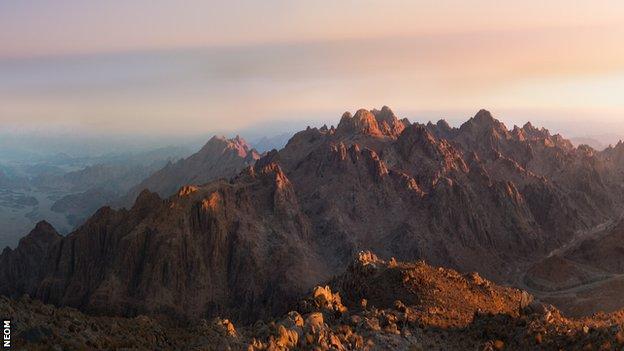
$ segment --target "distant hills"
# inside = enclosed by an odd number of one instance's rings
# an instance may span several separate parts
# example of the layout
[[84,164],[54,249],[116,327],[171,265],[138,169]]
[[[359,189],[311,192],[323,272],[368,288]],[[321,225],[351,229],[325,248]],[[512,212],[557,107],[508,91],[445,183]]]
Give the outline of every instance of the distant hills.
[[218,178],[229,178],[237,174],[245,167],[253,164],[261,156],[256,150],[251,148],[247,142],[238,136],[231,139],[215,136],[208,141],[199,151],[187,158],[181,159],[174,163],[169,163],[163,168],[154,173],[130,189],[129,194],[122,200],[123,204],[132,204],[139,193],[146,188],[164,197],[172,196],[182,185],[203,184]]
[[39,157],[0,161],[0,221],[3,230],[0,236],[0,243],[2,247],[9,245],[14,247],[20,237],[38,221],[45,219],[53,223],[60,232],[67,233],[80,224],[100,207],[111,203],[127,193],[129,189],[163,166],[170,160],[175,160],[188,153],[187,149],[176,147],[164,147],[138,153],[111,154],[95,156],[70,156],[66,154],[56,154],[52,157]]

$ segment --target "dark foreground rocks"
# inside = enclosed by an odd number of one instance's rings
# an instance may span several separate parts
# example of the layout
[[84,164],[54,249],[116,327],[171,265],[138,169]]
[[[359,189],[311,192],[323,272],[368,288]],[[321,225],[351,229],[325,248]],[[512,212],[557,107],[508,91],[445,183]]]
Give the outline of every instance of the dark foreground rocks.
[[16,299],[0,298],[0,315],[12,317],[15,349],[38,350],[47,349],[58,350],[117,349],[138,350],[436,350],[620,350],[624,345],[624,312],[581,319],[568,319],[552,306],[541,303],[525,292],[495,285],[476,274],[460,274],[453,270],[432,267],[423,262],[409,263],[382,260],[370,253],[361,253],[342,275],[335,278],[326,286],[317,287],[290,312],[279,318],[238,326],[225,319],[199,320],[185,325],[175,324],[171,321],[143,316],[127,318],[88,316],[72,308],[57,308],[26,297]]

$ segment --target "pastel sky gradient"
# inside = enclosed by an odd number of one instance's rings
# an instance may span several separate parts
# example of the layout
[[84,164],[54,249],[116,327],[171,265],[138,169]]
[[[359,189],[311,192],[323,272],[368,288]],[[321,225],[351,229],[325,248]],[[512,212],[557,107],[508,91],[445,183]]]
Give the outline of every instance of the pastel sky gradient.
[[387,104],[411,120],[444,118],[460,120],[485,107],[509,124],[533,121],[568,134],[582,135],[624,132],[624,1],[417,1],[395,0],[204,1],[138,0],[117,1],[41,0],[4,0],[0,2],[0,126],[21,130],[50,128],[105,133],[195,134],[266,126],[277,121],[336,121],[342,111]]

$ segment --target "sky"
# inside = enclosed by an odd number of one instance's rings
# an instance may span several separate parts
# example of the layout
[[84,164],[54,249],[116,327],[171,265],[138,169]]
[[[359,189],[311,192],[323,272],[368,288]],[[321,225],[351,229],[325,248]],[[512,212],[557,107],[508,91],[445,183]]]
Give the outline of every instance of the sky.
[[458,123],[484,107],[510,126],[530,121],[570,136],[624,134],[624,3],[620,1],[464,1],[344,0],[252,1],[90,0],[4,0],[0,2],[0,130],[15,133],[37,132],[53,134],[183,136],[253,130],[274,135],[305,124],[336,123],[343,111],[389,105],[400,115],[415,121],[445,119]]

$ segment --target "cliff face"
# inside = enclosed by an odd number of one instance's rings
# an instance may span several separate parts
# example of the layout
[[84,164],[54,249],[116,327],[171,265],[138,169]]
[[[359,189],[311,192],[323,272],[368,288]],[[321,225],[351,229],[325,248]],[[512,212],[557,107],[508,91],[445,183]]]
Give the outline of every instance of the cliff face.
[[321,259],[312,248],[309,222],[297,211],[297,200],[287,179],[277,164],[269,164],[264,167],[251,168],[234,183],[220,181],[200,188],[187,186],[166,201],[147,191],[142,192],[131,210],[115,210],[103,208],[81,227],[55,244],[43,265],[44,277],[31,295],[53,304],[75,306],[90,312],[120,315],[133,315],[139,313],[162,314],[187,318],[194,318],[206,315],[226,314],[242,320],[269,315],[285,308],[285,303],[292,300],[301,289],[328,277],[331,271],[319,263]]
[[[26,292],[45,301],[101,313],[131,315],[139,313],[164,314],[190,319],[217,315],[248,321],[286,311],[287,304],[316,284],[342,271],[354,253],[370,249],[386,257],[394,256],[401,260],[424,259],[431,263],[467,271],[476,271],[499,282],[515,279],[520,266],[540,258],[569,239],[575,231],[596,225],[613,214],[621,202],[621,193],[611,186],[615,178],[604,174],[611,164],[589,150],[573,148],[566,140],[528,125],[510,131],[484,110],[457,129],[443,122],[424,126],[399,119],[386,107],[379,111],[360,110],[354,115],[346,113],[336,128],[309,128],[296,134],[281,151],[272,151],[240,172],[227,168],[206,168],[201,177],[238,175],[199,186],[184,186],[164,200],[154,193],[142,192],[131,210],[103,208],[75,232],[51,244],[39,266],[28,270],[20,279],[29,282],[11,290],[5,286],[0,292],[15,295]],[[187,165],[230,165],[233,157],[241,167],[256,158],[246,147],[213,139],[196,155],[160,172],[179,180],[178,184],[203,182],[197,173],[187,172]],[[218,158],[202,158],[203,154],[220,154]]]

